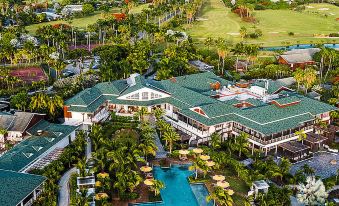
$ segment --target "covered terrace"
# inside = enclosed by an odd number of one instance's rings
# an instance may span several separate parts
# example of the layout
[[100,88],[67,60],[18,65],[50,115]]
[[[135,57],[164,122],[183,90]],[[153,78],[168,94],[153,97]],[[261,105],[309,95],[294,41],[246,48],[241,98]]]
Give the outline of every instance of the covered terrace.
[[291,142],[286,142],[278,145],[280,146],[283,157],[284,156],[289,157],[290,160],[295,162],[304,159],[309,156],[310,147],[299,142],[295,141],[289,141]]

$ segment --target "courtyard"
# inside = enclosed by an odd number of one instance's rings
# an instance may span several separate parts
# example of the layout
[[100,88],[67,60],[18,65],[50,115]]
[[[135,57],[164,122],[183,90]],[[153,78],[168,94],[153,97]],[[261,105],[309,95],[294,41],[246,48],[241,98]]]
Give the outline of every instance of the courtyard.
[[293,164],[290,171],[293,175],[301,168],[306,164],[313,168],[316,176],[320,176],[323,179],[325,179],[336,175],[337,171],[339,168],[339,155],[337,154],[325,152],[319,152],[321,153],[316,153],[313,158],[299,162],[295,164]]

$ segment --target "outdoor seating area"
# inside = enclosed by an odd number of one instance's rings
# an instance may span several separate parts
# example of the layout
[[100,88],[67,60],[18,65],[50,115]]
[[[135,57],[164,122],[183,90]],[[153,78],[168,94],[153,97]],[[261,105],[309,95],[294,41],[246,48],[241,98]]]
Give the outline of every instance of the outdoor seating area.
[[282,150],[282,155],[290,158],[292,162],[293,161],[299,161],[309,156],[310,147],[299,142],[295,141],[291,142],[286,142],[279,145],[279,146]]
[[311,151],[314,152],[319,150],[323,148],[323,144],[327,139],[326,137],[319,134],[313,133],[307,133],[306,139],[305,139],[303,143],[308,146],[309,146]]
[[318,152],[320,153],[315,153],[311,159],[306,160],[293,164],[290,171],[293,175],[301,168],[306,164],[312,168],[313,168],[316,176],[320,176],[323,179],[336,175],[337,171],[339,168],[339,155],[334,153],[324,152]]

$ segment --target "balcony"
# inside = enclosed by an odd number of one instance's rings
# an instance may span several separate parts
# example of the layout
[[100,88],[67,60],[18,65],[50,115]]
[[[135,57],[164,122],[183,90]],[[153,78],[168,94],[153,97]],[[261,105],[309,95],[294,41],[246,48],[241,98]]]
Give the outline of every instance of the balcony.
[[173,120],[172,118],[165,116],[164,120],[165,119],[168,123],[169,122],[176,128],[182,131],[183,130],[187,130],[182,132],[188,133],[192,133],[188,135],[191,135],[193,134],[201,138],[205,138],[209,136],[207,129],[206,131],[202,131],[198,129],[197,128],[187,124],[188,123],[183,122],[179,120]]

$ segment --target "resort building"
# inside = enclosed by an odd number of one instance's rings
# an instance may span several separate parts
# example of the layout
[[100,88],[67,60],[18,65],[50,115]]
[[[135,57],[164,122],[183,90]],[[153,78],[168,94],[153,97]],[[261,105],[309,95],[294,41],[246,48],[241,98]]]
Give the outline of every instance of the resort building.
[[87,88],[65,102],[64,115],[66,124],[82,125],[87,129],[91,124],[107,120],[110,111],[123,116],[131,116],[142,107],[147,107],[149,111],[156,107],[162,108],[166,111],[165,120],[169,122],[182,133],[182,141],[187,141],[191,145],[195,145],[208,142],[212,133],[217,132],[221,134],[224,139],[237,136],[243,132],[248,134],[252,149],[257,148],[263,150],[266,154],[271,151],[277,152],[281,144],[297,140],[299,136],[294,133],[301,130],[307,133],[314,132],[315,119],[330,123],[330,117],[329,113],[338,108],[298,94],[286,86],[282,81],[258,80],[247,82],[233,83],[217,76],[210,72],[182,76],[160,81],[151,80],[137,74],[130,75],[129,79],[100,83],[91,88]]
[[0,158],[0,169],[21,172],[25,172],[30,170],[39,160],[43,158],[53,151],[57,149],[66,147],[70,142],[75,139],[75,130],[78,128],[74,126],[62,125],[50,123],[44,120],[41,120],[27,131],[27,137],[21,142],[17,144],[11,149],[4,153]]
[[0,170],[0,185],[1,183],[0,192],[1,197],[0,200],[0,206],[29,206],[33,204],[33,203],[41,193],[43,184],[45,182],[46,178],[42,176],[35,175],[16,172],[4,170]]
[[313,59],[314,54],[320,51],[320,49],[318,48],[312,48],[308,49],[296,49],[289,51],[286,52],[278,57],[278,61],[280,64],[284,64],[289,66],[290,68],[294,70],[298,68],[302,68],[303,69],[308,65],[315,65],[316,63]]
[[5,136],[4,134],[0,134],[0,149],[4,149],[5,147],[5,142],[8,141],[14,144],[23,140],[23,138],[27,135],[26,131],[34,125],[41,120],[45,118],[45,114],[32,113],[24,112],[17,112],[14,114],[4,112],[0,112],[0,129],[3,129],[7,131]]
[[41,160],[46,165],[55,160],[55,157],[50,154],[60,154],[59,151],[68,145],[71,141],[75,139],[75,130],[78,128],[74,126],[62,125],[50,123],[44,120],[41,120],[25,131],[24,140],[17,144],[11,149],[4,153],[0,158],[0,196],[1,194],[0,203],[1,206],[31,206],[33,203],[41,193],[43,184],[46,178],[42,176],[27,174],[31,169],[38,168],[36,165],[42,165]]

